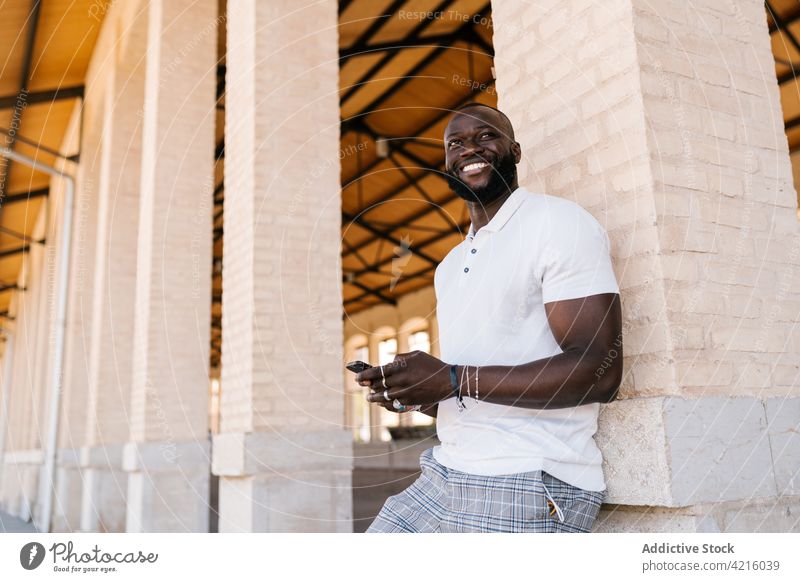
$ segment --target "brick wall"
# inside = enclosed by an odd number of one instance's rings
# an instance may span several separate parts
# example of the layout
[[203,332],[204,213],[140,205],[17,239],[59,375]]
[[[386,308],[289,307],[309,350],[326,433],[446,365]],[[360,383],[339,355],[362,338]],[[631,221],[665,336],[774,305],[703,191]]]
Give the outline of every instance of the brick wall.
[[[626,376],[622,395],[693,394],[755,394],[768,386],[774,395],[788,392],[799,368],[791,329],[798,312],[793,284],[799,262],[794,190],[763,8],[760,2],[650,3],[621,0],[594,5],[590,2],[498,3],[494,10],[497,83],[501,108],[512,117],[523,147],[523,183],[533,183],[548,193],[574,199],[595,215],[609,232],[617,277],[621,283],[626,337]],[[536,34],[519,35],[518,21]]]

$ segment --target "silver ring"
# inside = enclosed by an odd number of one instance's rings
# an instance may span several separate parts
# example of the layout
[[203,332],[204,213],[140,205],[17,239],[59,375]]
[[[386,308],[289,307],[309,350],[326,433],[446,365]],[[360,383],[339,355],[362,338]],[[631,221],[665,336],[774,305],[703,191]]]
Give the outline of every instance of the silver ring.
[[385,376],[382,380],[382,384],[385,389],[387,389],[388,388],[386,384],[386,381]]
[[390,401],[391,399],[388,394],[388,389],[386,390],[384,390],[383,394],[384,398],[386,401]]
[[397,399],[396,398],[393,402],[393,406],[396,410],[400,411],[404,411],[406,407]]

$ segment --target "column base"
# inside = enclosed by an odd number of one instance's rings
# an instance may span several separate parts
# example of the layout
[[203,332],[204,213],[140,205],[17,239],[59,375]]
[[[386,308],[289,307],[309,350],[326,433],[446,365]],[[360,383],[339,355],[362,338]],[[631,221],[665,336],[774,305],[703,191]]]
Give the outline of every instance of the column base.
[[123,450],[123,469],[127,475],[126,531],[130,533],[151,532],[209,532],[210,466],[209,443],[205,442],[154,442],[150,443],[127,443]]
[[107,445],[109,446],[85,447],[81,450],[81,463],[84,481],[81,512],[80,529],[84,532],[126,532],[126,524],[127,474],[122,470],[123,445]]
[[631,532],[648,533],[800,533],[800,522],[797,518],[800,513],[800,496],[725,503],[710,505],[699,505],[680,508],[646,507],[615,505],[604,505],[592,531],[607,533]]
[[[83,484],[83,475],[80,463],[80,451],[76,449],[58,449],[55,473],[55,492],[53,497],[50,532],[78,532],[80,527]],[[41,523],[41,510],[43,503],[42,495],[48,494],[49,490],[45,484],[41,483],[39,485],[34,517],[34,522],[40,531],[44,531],[45,524]],[[43,468],[39,475],[40,480],[44,474]]]
[[352,439],[348,431],[339,429],[308,432],[297,431],[276,433],[226,434],[214,437],[214,473],[220,476],[219,499],[220,507],[219,532],[352,532]]
[[667,396],[622,400],[602,407],[596,440],[603,453],[608,503],[679,508],[702,504],[760,500],[800,495],[800,437],[796,430],[796,420],[800,415],[800,398],[706,397],[692,399]]
[[9,514],[25,521],[33,520],[38,493],[39,476],[43,460],[43,452],[39,449],[32,450],[8,451],[3,455],[2,488],[0,495],[2,502],[2,508]]

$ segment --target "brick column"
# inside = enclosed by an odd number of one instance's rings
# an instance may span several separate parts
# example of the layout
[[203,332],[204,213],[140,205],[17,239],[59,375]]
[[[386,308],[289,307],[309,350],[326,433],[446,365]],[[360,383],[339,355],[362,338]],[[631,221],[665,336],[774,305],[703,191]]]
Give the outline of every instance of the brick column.
[[98,190],[97,238],[93,290],[92,330],[88,364],[89,374],[86,426],[86,446],[81,449],[81,464],[84,481],[81,520],[81,531],[125,531],[127,477],[121,470],[123,445],[128,441],[130,426],[127,414],[131,399],[132,362],[142,138],[141,112],[144,98],[145,52],[147,37],[147,10],[127,24],[126,33],[119,44],[118,66],[110,70],[105,94],[104,129]]
[[[397,353],[407,353],[409,350],[409,340],[410,332],[407,330],[399,329],[397,335]],[[398,415],[398,426],[411,426],[413,421],[412,417],[412,413],[402,413]]]
[[301,9],[289,0],[229,3],[226,92],[225,221],[223,277],[222,433],[214,438],[214,473],[220,476],[220,531],[352,531],[351,475],[352,461],[351,433],[343,426],[343,348],[340,252],[340,207],[337,8],[336,1],[318,2]]
[[130,439],[123,452],[123,468],[128,472],[127,531],[208,531],[209,518],[208,374],[209,362],[212,242],[212,213],[216,48],[216,3],[153,0],[149,3],[146,70],[144,89],[143,132],[132,365]]
[[[80,527],[83,482],[77,452],[85,445],[86,427],[86,411],[88,403],[88,347],[91,343],[93,291],[92,274],[94,270],[98,196],[97,191],[100,178],[103,109],[104,103],[96,91],[90,91],[83,105],[84,129],[81,141],[81,160],[76,172],[76,181],[70,263],[67,325],[64,347],[63,392],[58,430],[58,450],[51,531],[77,531]],[[48,493],[48,484],[40,480],[39,504]],[[51,310],[55,312],[55,282],[47,284],[52,285]],[[43,439],[47,439],[47,426],[42,427]],[[45,399],[45,411],[49,406],[49,400]],[[49,338],[51,354],[54,348]],[[56,231],[60,230],[59,222]]]
[[435,357],[440,358],[439,332],[437,316],[431,315],[426,318],[428,323],[428,328],[430,347],[430,353]]
[[800,363],[796,325],[800,311],[797,270],[800,263],[796,202],[763,4],[756,0],[703,2],[616,0],[591,5],[576,1],[541,4],[495,3],[493,17],[499,104],[516,125],[524,156],[521,181],[579,202],[602,222],[609,233],[623,300],[626,374],[620,401],[603,408],[598,439],[604,453],[609,502],[621,506],[601,520],[601,530],[720,530],[783,529],[778,515],[800,511],[800,490],[796,479],[798,436],[793,430],[800,408],[796,381]]
[[[383,409],[378,404],[372,403],[368,403],[369,411],[369,416],[370,442],[376,443],[381,441],[383,421]],[[369,362],[374,364],[379,362],[379,343],[383,340],[382,336],[373,332],[368,335],[368,344]]]

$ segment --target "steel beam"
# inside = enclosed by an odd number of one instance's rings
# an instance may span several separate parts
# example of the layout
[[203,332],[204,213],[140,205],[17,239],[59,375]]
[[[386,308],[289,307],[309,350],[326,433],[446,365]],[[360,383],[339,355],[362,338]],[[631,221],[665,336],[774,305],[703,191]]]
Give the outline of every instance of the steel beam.
[[[374,234],[378,239],[382,239],[395,245],[399,246],[403,245],[402,241],[394,237],[389,233],[380,230],[376,228],[367,221],[360,217],[348,214],[349,213],[343,213],[343,217],[347,218],[352,223],[354,223]],[[433,265],[438,265],[439,261],[423,252],[418,248],[413,253]],[[362,274],[370,270],[363,270],[358,273]]]
[[14,248],[10,249],[0,250],[0,259],[5,258],[19,254],[26,253],[30,251],[30,245],[25,244],[19,247]]
[[36,190],[25,193],[10,194],[0,198],[0,209],[6,205],[30,200],[31,199],[49,195],[49,187]]
[[[48,103],[56,101],[83,97],[85,88],[82,84],[77,86],[66,87],[26,93],[24,96],[24,102],[27,106],[42,103]],[[13,108],[21,97],[19,92],[15,94],[0,96],[0,109],[4,109]]]

